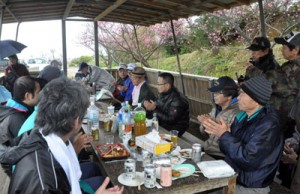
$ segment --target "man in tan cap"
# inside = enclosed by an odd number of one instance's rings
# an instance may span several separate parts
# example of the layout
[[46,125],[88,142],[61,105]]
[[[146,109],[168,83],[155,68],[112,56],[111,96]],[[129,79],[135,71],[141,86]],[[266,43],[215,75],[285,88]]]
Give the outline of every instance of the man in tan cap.
[[133,108],[137,106],[139,104],[137,103],[142,103],[142,105],[145,100],[155,100],[155,97],[153,93],[146,82],[145,77],[146,73],[143,67],[135,67],[131,73],[131,77],[134,88],[132,94],[132,104]]

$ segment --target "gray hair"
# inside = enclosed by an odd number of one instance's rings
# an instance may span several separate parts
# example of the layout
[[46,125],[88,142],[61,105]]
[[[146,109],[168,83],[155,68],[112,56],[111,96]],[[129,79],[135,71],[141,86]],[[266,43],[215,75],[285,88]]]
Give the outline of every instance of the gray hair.
[[61,79],[57,79],[53,80],[46,85],[43,89],[39,96],[38,112],[35,121],[35,128],[38,129],[43,128],[43,134],[47,135],[51,133],[54,133],[61,137],[66,135],[73,129],[74,125],[74,121],[78,116],[81,122],[86,114],[86,112],[88,107],[90,103],[89,100],[89,95],[87,91],[82,84],[72,80],[65,78]]

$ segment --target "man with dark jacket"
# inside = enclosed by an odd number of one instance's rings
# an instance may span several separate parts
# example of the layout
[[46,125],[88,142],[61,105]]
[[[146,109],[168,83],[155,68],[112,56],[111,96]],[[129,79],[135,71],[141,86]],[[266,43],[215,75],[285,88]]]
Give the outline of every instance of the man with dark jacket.
[[155,97],[153,93],[149,87],[145,79],[146,73],[146,71],[141,67],[135,67],[131,73],[131,79],[134,86],[132,93],[132,102],[131,102],[133,110],[136,106],[137,108],[138,103],[142,103],[142,105],[145,100],[155,100]]
[[230,126],[222,120],[218,123],[211,119],[204,121],[203,124],[207,133],[216,135],[219,139],[219,145],[221,150],[225,155],[225,161],[238,173],[237,181],[236,194],[246,194],[255,193],[266,194],[270,191],[269,186],[273,181],[283,150],[283,137],[277,113],[270,107],[266,104],[270,97],[272,92],[271,83],[262,76],[258,76],[248,80],[241,85],[241,89],[238,98],[238,104],[241,111],[236,117],[232,125]]
[[[44,87],[39,97],[39,107],[35,122],[35,127],[29,137],[25,139],[14,152],[22,154],[15,154],[10,163],[17,163],[10,183],[9,190],[9,194],[20,193],[65,193],[78,194],[82,193],[79,182],[82,175],[76,153],[72,144],[69,139],[79,132],[83,118],[89,105],[89,96],[86,90],[80,83],[66,79],[55,79]],[[120,194],[124,190],[117,187],[109,189],[105,189],[110,180],[107,177],[102,186],[97,189],[96,194],[106,194],[111,193]]]
[[247,49],[251,51],[251,57],[249,61],[246,65],[246,71],[245,78],[246,80],[256,76],[262,75],[271,70],[277,69],[280,67],[277,61],[276,61],[272,51],[270,41],[265,37],[256,37],[252,42],[250,46],[245,49]]
[[[4,152],[10,147],[18,145],[20,138],[18,138],[18,132],[22,125],[29,116],[33,111],[34,106],[38,103],[38,95],[40,91],[40,86],[36,79],[32,78],[28,76],[24,76],[17,79],[14,85],[14,93],[13,98],[7,101],[6,105],[0,107],[0,156]],[[5,169],[8,175],[10,175],[10,167],[6,168]]]
[[22,64],[20,64],[18,59],[17,55],[13,55],[8,57],[10,61],[10,65],[5,69],[5,75],[3,78],[3,84],[12,94],[13,92],[13,87],[15,82],[18,77],[24,76],[28,76],[29,74],[29,72],[26,66]]
[[160,73],[157,83],[158,92],[159,94],[156,102],[149,100],[144,101],[144,106],[146,110],[155,112],[157,114],[157,118],[159,122],[159,125],[168,130],[176,130],[179,132],[178,137],[182,136],[187,129],[188,131],[189,125],[189,103],[186,97],[181,93],[174,87],[174,78],[172,74],[168,73]]

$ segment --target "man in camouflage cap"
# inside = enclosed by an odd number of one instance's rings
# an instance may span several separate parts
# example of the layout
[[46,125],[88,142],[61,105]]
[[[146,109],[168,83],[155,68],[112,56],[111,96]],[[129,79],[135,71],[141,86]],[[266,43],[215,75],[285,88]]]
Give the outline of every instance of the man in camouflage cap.
[[278,112],[284,132],[285,137],[289,137],[293,132],[293,127],[294,123],[290,123],[288,116],[292,106],[295,100],[299,90],[300,84],[300,32],[295,33],[291,32],[285,37],[275,38],[275,42],[282,45],[282,54],[284,58],[289,61],[282,64],[282,66],[278,69],[267,73],[267,78],[273,83],[272,88],[273,92],[270,101],[273,106]]
[[[273,107],[277,110],[282,128],[285,138],[291,137],[294,131],[295,120],[289,117],[289,113],[295,101],[297,95],[299,91],[300,83],[300,32],[292,32],[287,35],[288,36],[275,38],[275,42],[282,45],[282,54],[284,58],[288,61],[282,64],[282,66],[278,69],[267,73],[267,77],[272,83],[272,90],[271,103]],[[279,177],[282,181],[282,185],[289,188],[291,184],[292,178],[292,171],[289,164],[281,163],[279,169],[280,174]]]

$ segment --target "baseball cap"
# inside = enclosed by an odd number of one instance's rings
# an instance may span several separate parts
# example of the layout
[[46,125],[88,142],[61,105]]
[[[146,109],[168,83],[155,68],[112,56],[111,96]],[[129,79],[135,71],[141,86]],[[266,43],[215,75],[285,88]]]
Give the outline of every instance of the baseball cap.
[[298,47],[300,47],[300,32],[291,32],[284,37],[278,37],[274,39],[275,42],[279,44],[288,45],[292,45]]
[[214,80],[213,85],[213,86],[207,89],[211,92],[216,92],[224,90],[237,90],[238,86],[237,85],[233,79],[227,76],[223,76],[216,80]]
[[265,37],[255,37],[250,46],[245,49],[248,49],[252,51],[256,51],[261,50],[268,48],[270,48],[271,44],[270,46],[270,41]]
[[137,65],[134,63],[129,63],[127,66],[127,70],[128,70],[132,71]]
[[121,63],[120,65],[119,63],[118,70],[122,69],[126,70],[127,68],[126,64]]

